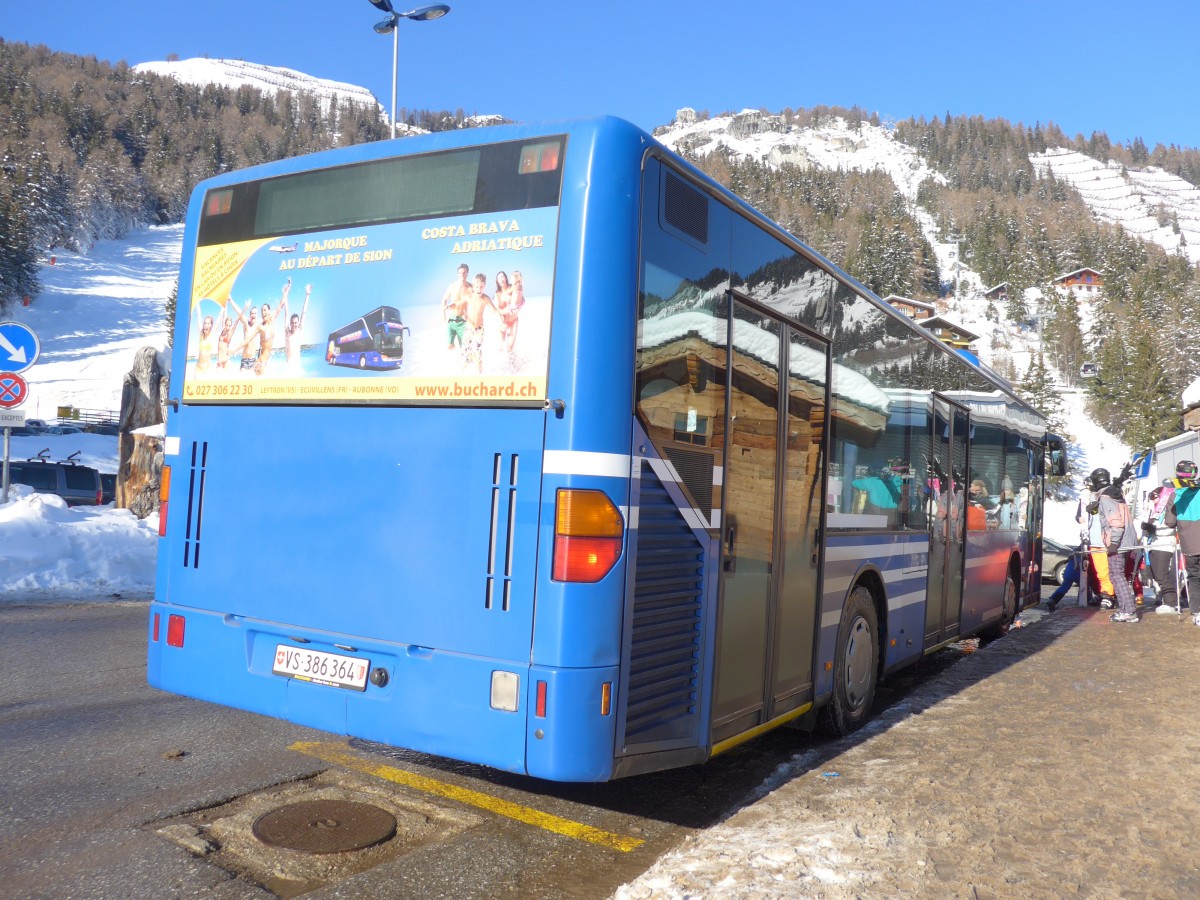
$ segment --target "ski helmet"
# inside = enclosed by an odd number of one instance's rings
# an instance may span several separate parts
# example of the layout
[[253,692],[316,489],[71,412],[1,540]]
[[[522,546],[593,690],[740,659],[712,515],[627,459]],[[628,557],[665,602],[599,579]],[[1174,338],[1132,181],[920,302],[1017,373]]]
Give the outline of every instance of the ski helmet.
[[1111,483],[1111,476],[1108,470],[1104,468],[1096,468],[1089,476],[1088,483],[1092,491],[1098,491],[1110,485]]
[[1196,463],[1191,460],[1181,460],[1176,467],[1176,478],[1182,484],[1190,486],[1194,485],[1196,480],[1198,468]]

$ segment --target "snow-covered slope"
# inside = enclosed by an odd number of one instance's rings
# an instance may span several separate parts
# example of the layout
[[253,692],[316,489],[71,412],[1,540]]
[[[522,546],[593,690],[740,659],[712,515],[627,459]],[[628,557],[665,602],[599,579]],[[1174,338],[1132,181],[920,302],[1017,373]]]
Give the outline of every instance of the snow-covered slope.
[[1055,149],[1031,156],[1031,161],[1039,173],[1052,172],[1056,178],[1070,183],[1081,195],[1099,220],[1120,225],[1131,234],[1161,246],[1169,252],[1184,252],[1193,264],[1200,264],[1200,189],[1183,180],[1156,167],[1138,169],[1125,167],[1114,161],[1103,163],[1083,154],[1065,149]]
[[[211,84],[235,89],[241,86],[249,86],[271,94],[282,91],[311,94],[317,97],[326,112],[335,100],[376,107],[386,122],[390,113],[366,87],[314,77],[292,69],[268,66],[239,60],[194,58],[185,60],[144,62],[133,67],[136,72],[149,72],[173,78],[186,84],[201,85]],[[462,127],[483,127],[507,121],[502,115],[487,114],[468,117]],[[425,134],[426,129],[399,122],[397,128],[402,135]]]
[[786,126],[778,117],[762,115],[751,109],[734,116],[722,116],[694,122],[678,122],[655,131],[657,139],[672,149],[708,153],[722,144],[737,154],[779,165],[785,162],[800,166],[864,171],[883,170],[891,176],[901,194],[911,201],[915,200],[919,184],[931,177],[945,184],[945,178],[927,165],[913,149],[895,140],[888,129],[865,122],[855,127],[841,118],[830,118],[815,128]]
[[136,72],[149,72],[173,78],[183,83],[198,85],[212,84],[235,89],[244,85],[254,87],[268,93],[283,91],[295,93],[305,92],[317,96],[325,109],[336,98],[383,109],[373,94],[365,87],[314,77],[291,69],[274,67],[238,60],[193,58],[185,60],[144,62],[132,67]]

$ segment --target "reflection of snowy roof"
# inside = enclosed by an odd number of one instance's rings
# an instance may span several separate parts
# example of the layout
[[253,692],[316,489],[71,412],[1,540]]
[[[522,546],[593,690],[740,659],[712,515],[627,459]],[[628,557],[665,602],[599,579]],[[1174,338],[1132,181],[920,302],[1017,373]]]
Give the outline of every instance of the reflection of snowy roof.
[[[640,346],[644,348],[663,346],[691,334],[713,346],[724,346],[726,339],[726,321],[701,312],[684,312],[642,320],[640,327]],[[836,362],[833,367],[838,396],[866,408],[887,412],[888,396],[866,377]],[[734,319],[734,346],[740,352],[757,359],[769,366],[778,367],[779,336],[750,322]],[[793,344],[790,361],[790,375],[814,383],[822,383],[825,377],[825,356],[808,347]]]
[[1027,437],[1040,440],[1045,430],[1046,423],[1040,413],[1014,401],[999,391],[986,392],[972,391],[947,391],[946,396],[970,409],[972,423],[1002,425],[1015,428]]
[[1182,404],[1184,409],[1189,409],[1194,406],[1200,405],[1200,378],[1190,384],[1183,392],[1182,397]]
[[894,294],[891,294],[883,298],[884,301],[893,305],[901,303],[916,307],[932,310],[936,309],[935,304],[917,300]]

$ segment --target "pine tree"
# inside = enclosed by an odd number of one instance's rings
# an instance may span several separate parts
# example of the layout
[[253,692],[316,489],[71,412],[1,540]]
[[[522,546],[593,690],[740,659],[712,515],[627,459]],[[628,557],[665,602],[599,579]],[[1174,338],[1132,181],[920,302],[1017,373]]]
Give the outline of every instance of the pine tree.
[[1065,413],[1060,389],[1045,363],[1044,353],[1040,351],[1031,355],[1030,363],[1024,379],[1019,389],[1020,396],[1041,412],[1047,419],[1047,430],[1057,434],[1063,434],[1065,427]]

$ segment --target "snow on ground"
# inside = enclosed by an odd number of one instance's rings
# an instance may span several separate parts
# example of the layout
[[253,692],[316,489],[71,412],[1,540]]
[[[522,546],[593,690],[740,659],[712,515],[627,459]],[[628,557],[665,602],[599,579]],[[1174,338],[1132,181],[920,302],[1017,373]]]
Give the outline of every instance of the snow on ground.
[[56,495],[34,493],[24,485],[13,485],[8,504],[0,504],[0,540],[5,548],[0,560],[0,603],[97,601],[111,599],[147,599],[152,593],[157,550],[157,515],[139,521],[131,512],[108,505],[100,507],[69,507]]
[[165,303],[178,277],[183,225],[151,228],[119,240],[98,242],[87,256],[57,251],[53,265],[43,264],[40,274],[44,292],[27,307],[18,307],[6,316],[29,327],[40,337],[41,353],[37,363],[23,374],[30,384],[29,398],[22,407],[28,418],[54,419],[58,405],[69,405],[84,409],[119,411],[123,375],[131,369],[136,352],[144,346],[166,349],[168,328],[165,319]]

